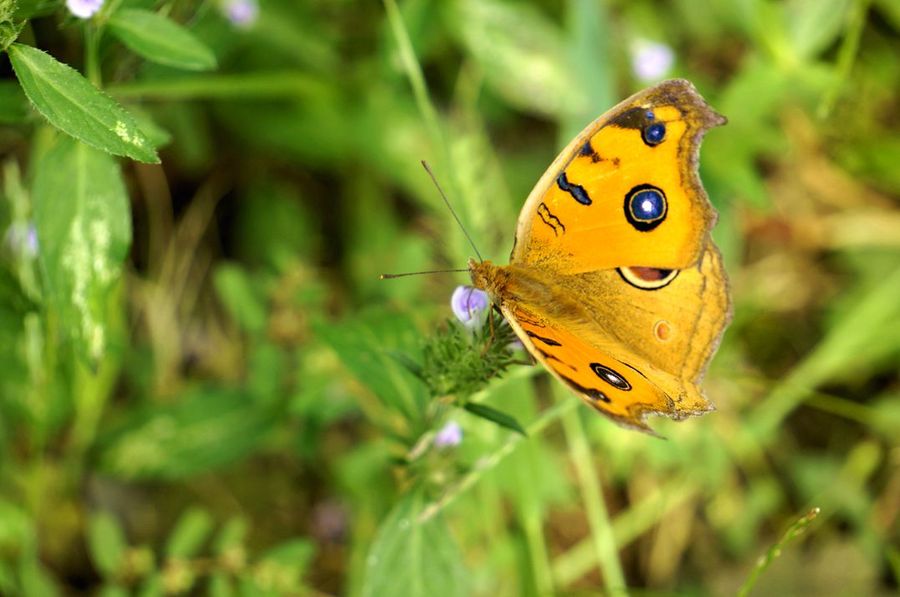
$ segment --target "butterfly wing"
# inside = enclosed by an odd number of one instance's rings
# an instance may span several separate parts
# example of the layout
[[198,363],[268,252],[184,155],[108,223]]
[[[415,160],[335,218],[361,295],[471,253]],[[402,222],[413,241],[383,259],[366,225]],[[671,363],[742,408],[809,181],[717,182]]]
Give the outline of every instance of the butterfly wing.
[[601,338],[590,338],[585,334],[571,331],[571,327],[549,318],[531,306],[509,305],[500,309],[531,354],[556,377],[579,396],[588,405],[622,425],[653,433],[644,420],[648,414],[672,411],[672,404],[663,391],[629,363],[628,357],[613,357],[611,353],[615,348]]
[[709,242],[696,266],[670,272],[658,280],[649,282],[628,274],[625,268],[579,274],[562,279],[559,284],[573,296],[580,297],[593,327],[634,356],[643,366],[642,371],[658,385],[674,402],[676,411],[702,411],[710,409],[699,385],[731,316],[729,285],[718,249]]
[[664,269],[682,269],[697,263],[716,215],[698,179],[697,168],[700,141],[705,131],[726,121],[709,107],[688,80],[669,80],[630,97],[594,121],[563,150],[531,192],[520,214],[511,263],[531,265],[560,274],[572,274],[635,265]]
[[546,291],[534,292],[535,280],[527,276],[516,276],[517,269],[511,267],[512,279],[500,299],[501,309],[531,354],[593,408],[623,425],[653,433],[644,420],[651,413],[679,419],[713,410],[699,384],[730,317],[730,305],[727,280],[718,251],[708,243],[702,257],[694,267],[684,269],[665,284],[651,291],[630,285],[616,269],[560,278],[557,283],[548,281]]
[[713,409],[698,385],[730,316],[727,280],[719,254],[708,236],[716,216],[696,173],[700,141],[706,130],[726,120],[712,110],[687,81],[669,80],[627,99],[592,123],[561,153],[535,187],[521,212],[510,266],[500,268],[488,263],[469,263],[474,285],[488,290],[529,351],[556,376],[594,408],[624,425],[651,432],[644,419],[651,412],[679,419]]

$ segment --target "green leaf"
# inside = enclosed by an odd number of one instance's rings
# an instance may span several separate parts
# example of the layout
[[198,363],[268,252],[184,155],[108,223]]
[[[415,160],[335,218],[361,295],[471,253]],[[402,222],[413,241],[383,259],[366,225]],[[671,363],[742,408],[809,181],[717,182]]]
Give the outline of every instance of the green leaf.
[[422,379],[422,366],[405,353],[398,351],[387,351],[387,354],[411,373],[420,379]]
[[158,163],[159,159],[150,141],[140,129],[131,115],[121,106],[95,87],[71,67],[59,62],[48,54],[35,48],[16,43],[10,46],[8,52],[12,65],[26,95],[37,110],[54,126],[66,133],[96,148],[115,155],[126,156],[146,163]]
[[267,321],[265,298],[258,284],[254,282],[243,268],[235,264],[224,263],[216,269],[213,280],[218,296],[230,314],[245,331],[258,334],[264,331]]
[[362,593],[363,597],[386,595],[411,597],[467,595],[466,578],[461,554],[443,517],[435,517],[423,522],[419,520],[424,504],[424,496],[420,490],[413,490],[398,502],[381,526],[368,554]]
[[474,415],[492,422],[502,427],[519,433],[524,436],[528,434],[515,418],[508,414],[483,404],[477,403],[469,402],[464,405],[464,409]]
[[26,21],[17,15],[16,4],[15,0],[4,0],[0,2],[0,51],[4,50],[16,40],[24,27]]
[[242,391],[218,388],[193,388],[186,393],[178,404],[139,410],[135,410],[125,423],[100,440],[99,466],[106,472],[126,479],[180,479],[225,466],[251,453],[259,445],[276,420],[272,410],[262,408]]
[[262,557],[262,561],[273,561],[285,566],[289,566],[296,574],[302,573],[309,565],[315,552],[315,545],[311,540],[303,538],[296,538],[285,541],[268,550]]
[[208,593],[212,597],[231,597],[237,593],[228,574],[220,572],[216,572],[209,578]]
[[370,310],[349,321],[341,323],[320,323],[315,326],[316,334],[337,353],[344,365],[357,380],[368,388],[388,407],[402,413],[407,420],[414,421],[421,419],[428,398],[425,386],[392,357],[391,353],[410,352],[418,347],[419,333],[410,318],[400,313]]
[[16,584],[15,573],[11,564],[13,563],[0,560],[0,591],[3,594],[13,594],[16,590]]
[[254,566],[255,572],[251,578],[246,579],[242,593],[246,595],[274,596],[281,595],[299,595],[306,594],[302,582],[302,577],[308,568],[315,553],[315,545],[312,541],[302,538],[295,538],[280,544],[266,552]]
[[246,519],[239,517],[233,517],[221,528],[215,541],[214,548],[214,552],[219,555],[226,553],[229,549],[240,548],[245,541],[248,529],[248,524]]
[[0,498],[0,551],[11,553],[26,551],[33,542],[35,533],[32,521],[24,509],[17,504]]
[[198,508],[192,508],[183,514],[179,519],[167,543],[165,551],[166,555],[171,558],[189,558],[195,556],[208,538],[213,528],[213,520],[207,512]]
[[825,49],[836,40],[846,25],[847,12],[851,9],[853,3],[849,0],[796,0],[785,5],[788,21],[788,30],[795,54],[801,59],[809,60]]
[[54,579],[50,572],[43,566],[36,552],[27,554],[21,557],[19,564],[19,575],[22,595],[39,595],[49,597],[54,597],[60,594]]
[[143,579],[139,587],[134,594],[140,597],[162,597],[168,594],[164,589],[163,575],[160,571],[156,573],[153,573]]
[[39,259],[48,297],[75,344],[76,352],[94,364],[105,353],[109,304],[120,278],[122,264],[128,253],[131,242],[131,220],[128,199],[118,164],[109,156],[67,137],[60,137],[56,146],[48,152],[38,164],[33,187],[35,223],[38,235]]
[[587,107],[587,98],[584,87],[576,77],[566,52],[563,32],[534,7],[500,0],[461,0],[452,4],[450,26],[465,48],[472,60],[481,67],[486,84],[512,105],[544,115],[559,115],[583,112]]
[[92,515],[89,521],[88,534],[88,543],[91,557],[96,567],[102,574],[106,578],[114,577],[120,569],[127,544],[122,530],[115,518],[105,511]]
[[136,9],[124,9],[115,13],[109,21],[110,31],[129,48],[148,60],[161,64],[189,70],[211,70],[217,66],[216,58],[212,51],[185,28],[163,16],[149,11]]
[[872,429],[887,438],[891,438],[895,436],[898,429],[900,429],[900,393],[890,393],[873,401],[872,408],[873,416],[869,424]]
[[50,14],[59,9],[59,3],[45,0],[18,0],[18,2],[14,2],[13,5],[15,12],[15,18],[24,20],[39,16],[45,16]]
[[98,597],[128,597],[132,594],[123,587],[115,584],[111,584],[109,585],[105,585],[101,590]]

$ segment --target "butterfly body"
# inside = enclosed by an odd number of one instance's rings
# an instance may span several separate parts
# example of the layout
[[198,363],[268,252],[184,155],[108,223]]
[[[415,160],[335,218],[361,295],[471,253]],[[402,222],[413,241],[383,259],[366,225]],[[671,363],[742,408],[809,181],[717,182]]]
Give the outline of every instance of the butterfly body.
[[510,264],[502,267],[488,261],[468,263],[474,286],[486,290],[531,354],[593,408],[626,426],[652,432],[644,420],[649,413],[679,419],[714,409],[698,386],[731,315],[727,280],[718,251],[708,235],[716,217],[696,174],[700,140],[707,128],[724,123],[686,80],[667,81],[629,98],[593,122],[564,149],[532,191],[521,212]]

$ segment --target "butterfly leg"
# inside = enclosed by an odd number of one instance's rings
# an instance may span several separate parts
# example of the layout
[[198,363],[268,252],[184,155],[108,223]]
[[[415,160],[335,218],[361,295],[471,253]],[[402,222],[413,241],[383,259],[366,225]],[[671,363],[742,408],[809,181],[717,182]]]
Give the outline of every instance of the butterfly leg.
[[484,356],[494,343],[495,338],[494,317],[493,311],[488,313],[489,335],[488,340],[485,344],[481,351],[481,355]]

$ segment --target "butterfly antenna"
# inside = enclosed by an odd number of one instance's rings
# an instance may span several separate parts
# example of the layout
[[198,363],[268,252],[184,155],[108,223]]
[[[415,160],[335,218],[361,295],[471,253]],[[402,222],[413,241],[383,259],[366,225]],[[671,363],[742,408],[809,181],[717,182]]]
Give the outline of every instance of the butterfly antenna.
[[483,262],[484,260],[468,232],[461,221],[445,194],[430,167],[426,161],[422,160],[421,162],[424,168],[431,178],[444,202],[451,213],[470,244],[479,260]]
[[393,274],[381,274],[378,279],[392,279],[409,276],[442,273],[447,273],[468,272],[468,269],[450,269],[446,270],[435,270],[412,272]]

